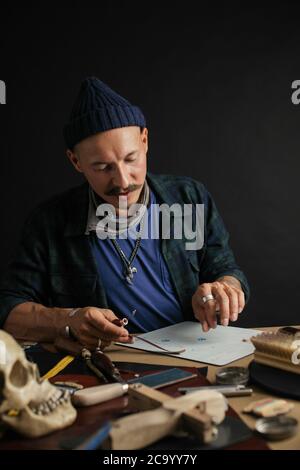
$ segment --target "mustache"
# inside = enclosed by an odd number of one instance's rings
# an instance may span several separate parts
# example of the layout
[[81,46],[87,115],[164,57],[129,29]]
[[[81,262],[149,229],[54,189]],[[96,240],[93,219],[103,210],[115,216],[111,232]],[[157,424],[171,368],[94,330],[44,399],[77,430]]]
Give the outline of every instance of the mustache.
[[105,195],[110,196],[117,196],[125,192],[131,192],[141,188],[143,186],[141,185],[131,184],[125,190],[119,187],[115,187],[105,193]]

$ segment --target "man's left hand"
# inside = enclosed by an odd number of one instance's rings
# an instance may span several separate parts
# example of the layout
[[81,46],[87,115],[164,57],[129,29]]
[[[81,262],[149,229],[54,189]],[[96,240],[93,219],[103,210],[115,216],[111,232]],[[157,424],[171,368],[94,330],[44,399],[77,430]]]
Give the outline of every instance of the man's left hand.
[[[201,323],[203,331],[206,332],[211,328],[216,328],[217,324],[216,314],[220,315],[220,321],[223,326],[227,326],[230,321],[236,321],[239,315],[245,307],[245,299],[243,291],[239,282],[237,279],[231,276],[225,276],[215,282],[200,284],[192,298],[192,305],[194,314],[197,320]],[[204,299],[208,296],[213,296],[213,299],[209,300]]]

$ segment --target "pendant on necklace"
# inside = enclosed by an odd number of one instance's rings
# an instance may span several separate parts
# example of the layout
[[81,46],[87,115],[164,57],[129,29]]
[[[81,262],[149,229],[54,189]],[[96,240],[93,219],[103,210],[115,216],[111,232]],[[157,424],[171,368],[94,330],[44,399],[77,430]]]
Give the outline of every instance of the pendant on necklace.
[[128,266],[126,270],[126,280],[128,283],[128,284],[132,285],[133,277],[133,276],[137,271],[138,270],[134,267]]

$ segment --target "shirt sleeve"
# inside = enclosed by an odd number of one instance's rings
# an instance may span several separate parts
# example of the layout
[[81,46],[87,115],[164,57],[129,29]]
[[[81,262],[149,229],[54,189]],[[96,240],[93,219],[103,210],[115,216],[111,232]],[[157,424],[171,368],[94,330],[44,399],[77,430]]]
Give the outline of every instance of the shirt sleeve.
[[248,282],[244,273],[237,264],[232,250],[229,245],[229,235],[226,229],[223,221],[217,209],[214,201],[209,192],[205,190],[205,200],[204,204],[205,216],[205,250],[200,272],[200,284],[206,282],[213,282],[217,279],[223,276],[232,276],[239,280],[245,295],[245,301],[248,302],[250,295],[250,290]]
[[30,217],[25,224],[23,230],[20,243],[13,259],[6,270],[0,285],[0,327],[2,327],[10,312],[16,305],[26,302],[35,302],[43,304],[47,303],[47,294],[48,290],[46,261],[46,245],[43,241],[38,217]]

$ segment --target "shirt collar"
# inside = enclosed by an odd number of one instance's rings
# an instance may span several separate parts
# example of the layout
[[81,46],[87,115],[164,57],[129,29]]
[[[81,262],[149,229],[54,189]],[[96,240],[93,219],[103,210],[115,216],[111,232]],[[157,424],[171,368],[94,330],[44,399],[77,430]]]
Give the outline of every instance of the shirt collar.
[[[91,231],[92,232],[96,231],[97,225],[99,223],[99,219],[96,214],[97,206],[97,197],[94,192],[93,194],[93,190],[89,185],[89,191],[88,196],[89,200],[88,207],[88,213],[86,226],[85,231],[85,235],[89,235]],[[150,196],[149,193],[150,189],[147,182],[145,182],[147,187],[144,191],[144,200],[147,200],[147,204],[148,206],[150,200]],[[136,220],[135,224],[140,222],[140,217],[139,219],[134,219]],[[146,198],[145,194],[148,194]]]

